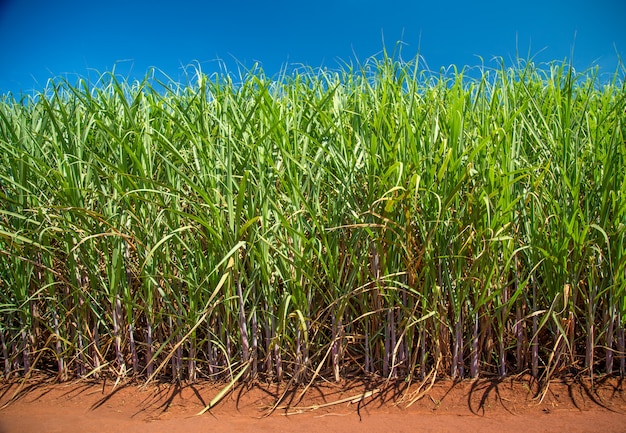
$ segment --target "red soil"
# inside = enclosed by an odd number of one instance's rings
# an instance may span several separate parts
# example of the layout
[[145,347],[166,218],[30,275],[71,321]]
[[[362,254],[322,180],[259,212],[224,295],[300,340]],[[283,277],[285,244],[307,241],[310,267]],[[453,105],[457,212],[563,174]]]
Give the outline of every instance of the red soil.
[[[0,383],[0,423],[0,433],[35,432],[148,432],[152,433],[167,432],[343,432],[502,432],[626,432],[626,395],[622,381],[614,378],[598,378],[591,387],[589,381],[552,381],[541,402],[534,398],[538,391],[529,381],[519,379],[499,381],[483,379],[463,382],[439,381],[420,399],[407,408],[408,402],[417,395],[418,386],[374,384],[358,381],[312,386],[299,402],[300,390],[286,393],[275,385],[257,384],[237,387],[223,398],[216,406],[200,416],[195,416],[220,392],[220,386],[204,383],[181,386],[165,384],[150,384],[143,388],[133,384],[119,385],[85,382],[57,384],[43,381],[31,382],[22,385],[18,382]],[[284,398],[277,409],[268,415],[270,409],[284,393]]]

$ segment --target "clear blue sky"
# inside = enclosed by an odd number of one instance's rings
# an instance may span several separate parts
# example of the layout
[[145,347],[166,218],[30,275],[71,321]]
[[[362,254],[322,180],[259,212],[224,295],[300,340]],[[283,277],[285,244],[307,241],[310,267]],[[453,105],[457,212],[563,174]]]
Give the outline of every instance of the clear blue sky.
[[95,77],[95,71],[115,71],[134,78],[143,78],[150,67],[159,68],[175,79],[182,79],[182,67],[197,61],[205,72],[210,73],[220,70],[215,59],[223,59],[231,72],[237,69],[235,58],[248,68],[258,60],[268,75],[275,75],[281,67],[301,64],[339,68],[339,60],[350,61],[356,55],[361,61],[381,51],[384,41],[389,51],[401,38],[404,43],[403,56],[405,60],[414,58],[418,51],[433,71],[453,64],[459,67],[480,65],[480,55],[489,66],[494,55],[511,60],[518,50],[522,57],[534,56],[537,62],[570,59],[572,50],[574,66],[579,70],[598,64],[604,72],[614,73],[619,53],[626,61],[626,0],[561,0],[489,1],[447,0],[418,1],[320,0],[311,2],[285,1],[172,1],[0,0],[0,93],[28,91],[43,88],[50,77],[68,74],[71,82],[77,75]]

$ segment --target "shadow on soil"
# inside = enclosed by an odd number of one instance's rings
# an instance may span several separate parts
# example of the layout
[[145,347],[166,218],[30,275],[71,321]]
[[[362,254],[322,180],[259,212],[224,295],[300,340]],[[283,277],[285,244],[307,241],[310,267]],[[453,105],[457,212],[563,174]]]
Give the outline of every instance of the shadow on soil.
[[[404,380],[385,380],[373,376],[348,378],[340,382],[317,381],[310,384],[289,382],[281,384],[250,381],[236,385],[208,412],[212,412],[225,404],[260,418],[276,412],[286,415],[308,412],[320,409],[350,411],[359,415],[383,408],[408,410],[409,403],[417,403],[409,409],[418,411],[457,410],[482,417],[493,408],[503,410],[511,414],[538,407],[548,414],[553,407],[585,410],[600,408],[619,413],[626,412],[626,396],[623,378],[611,376],[597,377],[593,382],[585,377],[566,377],[541,385],[528,376],[504,378],[483,378],[472,380],[455,381],[443,379],[430,384],[420,383],[409,384]],[[207,382],[190,383],[153,383],[146,387],[134,382],[121,383],[116,386],[103,380],[80,381],[60,383],[53,378],[39,380],[0,382],[0,409],[21,398],[28,402],[36,402],[51,393],[57,398],[89,400],[89,410],[96,410],[107,404],[118,405],[126,399],[133,398],[133,417],[142,414],[153,416],[166,413],[174,406],[176,411],[194,414],[208,405],[210,400],[222,390],[219,384]],[[411,399],[419,393],[420,399]]]

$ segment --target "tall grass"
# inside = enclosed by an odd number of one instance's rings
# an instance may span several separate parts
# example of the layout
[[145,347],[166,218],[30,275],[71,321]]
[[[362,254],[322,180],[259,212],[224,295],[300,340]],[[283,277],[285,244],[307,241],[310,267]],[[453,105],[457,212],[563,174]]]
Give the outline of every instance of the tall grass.
[[624,374],[626,309],[626,137],[624,80],[617,75],[605,84],[594,71],[578,73],[565,63],[537,67],[528,61],[511,68],[481,69],[478,77],[467,77],[468,69],[439,76],[386,56],[334,72],[307,69],[271,79],[255,68],[238,79],[228,74],[206,76],[198,69],[193,82],[181,85],[152,78],[133,83],[105,73],[97,83],[52,81],[42,94],[17,100],[6,94],[0,103],[0,356],[4,378],[39,369],[57,372],[61,378],[109,375],[182,380],[249,378],[302,381],[366,374],[409,378],[505,375],[527,371],[539,379],[569,372]]

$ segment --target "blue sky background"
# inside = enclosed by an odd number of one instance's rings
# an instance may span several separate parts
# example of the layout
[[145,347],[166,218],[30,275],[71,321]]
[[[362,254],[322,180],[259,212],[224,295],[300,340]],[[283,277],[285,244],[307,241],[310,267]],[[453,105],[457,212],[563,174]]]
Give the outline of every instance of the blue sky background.
[[381,51],[384,42],[390,52],[398,40],[404,41],[402,58],[409,60],[420,54],[432,71],[455,64],[459,67],[480,65],[482,56],[487,66],[497,66],[492,60],[495,55],[511,61],[518,51],[521,57],[534,56],[535,62],[571,59],[578,70],[598,64],[606,74],[615,72],[619,56],[626,59],[626,0],[584,0],[466,1],[341,0],[308,2],[286,1],[148,1],[0,0],[0,93],[42,90],[49,78],[62,75],[74,81],[77,76],[96,78],[98,73],[112,70],[131,78],[143,78],[150,67],[156,67],[176,80],[183,80],[183,67],[197,61],[206,73],[220,71],[218,59],[223,60],[230,71],[236,72],[237,62],[250,68],[257,60],[268,75],[273,76],[284,66],[291,68],[300,64],[316,67],[340,68],[341,61],[363,60]]

